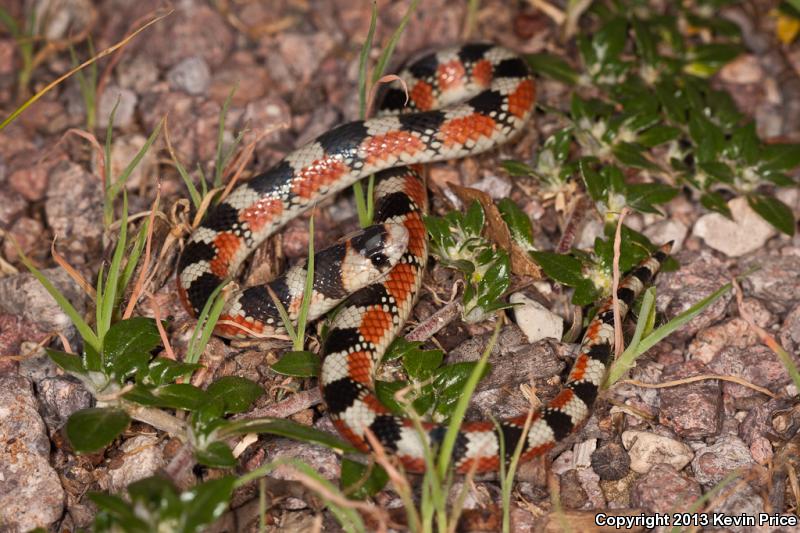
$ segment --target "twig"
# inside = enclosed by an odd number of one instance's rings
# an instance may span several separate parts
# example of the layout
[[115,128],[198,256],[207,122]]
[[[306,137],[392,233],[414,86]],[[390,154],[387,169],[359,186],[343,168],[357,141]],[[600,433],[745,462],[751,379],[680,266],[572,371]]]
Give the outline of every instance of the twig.
[[624,339],[622,329],[622,320],[620,310],[618,295],[618,291],[620,279],[619,263],[621,242],[621,229],[623,221],[628,213],[628,207],[623,207],[620,213],[616,228],[613,246],[613,257],[612,298],[612,304],[614,319],[614,337],[615,359],[619,357],[624,350]]
[[757,334],[762,342],[774,352],[779,358],[794,382],[798,389],[800,389],[800,374],[791,357],[775,338],[762,328],[756,324],[749,312],[744,308],[742,291],[736,279],[734,277],[731,281],[736,297],[739,314]]
[[287,418],[292,415],[309,408],[322,402],[321,392],[319,388],[315,388],[293,394],[286,399],[282,401],[263,408],[255,409],[243,414],[234,416],[233,419],[237,419],[260,418],[264,417]]
[[459,316],[463,308],[461,302],[457,300],[453,300],[421,322],[410,332],[405,337],[407,341],[426,341]]
[[616,382],[622,384],[628,384],[644,388],[650,388],[654,389],[667,388],[700,381],[711,380],[719,380],[732,382],[752,389],[773,398],[779,397],[769,390],[749,382],[740,377],[716,374],[702,374],[685,378],[659,383],[647,383],[631,379],[624,379]]
[[152,238],[154,231],[154,218],[157,211],[160,198],[161,186],[160,181],[157,185],[157,193],[153,203],[148,221],[144,260],[130,296],[128,304],[123,314],[123,320],[130,318],[139,299],[142,294],[149,268],[148,267],[150,262]]
[[92,300],[96,300],[96,290],[75,268],[66,261],[66,259],[57,252],[55,246],[57,235],[54,235],[51,245],[51,254],[54,260],[61,268],[65,270],[68,274],[84,291]]
[[169,337],[163,325],[160,311],[160,307],[155,297],[152,293],[148,293],[148,297],[151,309],[152,309],[160,337],[164,346],[164,350],[168,358],[176,362],[177,358],[171,345]]

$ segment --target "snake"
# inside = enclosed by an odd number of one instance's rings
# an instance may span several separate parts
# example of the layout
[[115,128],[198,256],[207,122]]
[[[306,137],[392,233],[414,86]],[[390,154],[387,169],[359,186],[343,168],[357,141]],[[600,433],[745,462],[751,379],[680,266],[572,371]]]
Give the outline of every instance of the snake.
[[[380,361],[393,339],[400,334],[420,292],[429,252],[423,218],[429,205],[421,164],[467,157],[496,148],[524,131],[534,112],[537,88],[527,62],[512,50],[490,43],[471,43],[427,53],[403,68],[397,80],[385,87],[377,116],[339,125],[291,152],[270,169],[239,185],[207,214],[188,238],[178,262],[177,284],[180,298],[190,313],[199,314],[217,287],[234,277],[252,251],[282,226],[315,205],[365,177],[374,175],[374,226],[314,255],[313,282],[307,320],[319,318],[338,306],[322,342],[319,380],[324,403],[337,430],[359,450],[370,453],[376,443],[397,457],[407,472],[422,472],[426,469],[425,452],[442,444],[447,427],[424,422],[421,433],[410,419],[393,413],[375,394],[375,377]],[[581,342],[579,352],[560,392],[534,412],[507,420],[464,422],[456,436],[451,462],[457,472],[495,471],[520,445],[522,462],[544,454],[588,420],[614,351],[614,297],[600,302]],[[229,338],[256,338],[284,332],[280,306],[293,322],[301,315],[308,271],[308,260],[303,260],[269,283],[238,289],[229,294],[214,333]],[[620,282],[615,295],[620,317],[624,317],[643,288],[652,281],[669,251],[669,244],[647,257]],[[506,452],[501,458],[501,438]]]

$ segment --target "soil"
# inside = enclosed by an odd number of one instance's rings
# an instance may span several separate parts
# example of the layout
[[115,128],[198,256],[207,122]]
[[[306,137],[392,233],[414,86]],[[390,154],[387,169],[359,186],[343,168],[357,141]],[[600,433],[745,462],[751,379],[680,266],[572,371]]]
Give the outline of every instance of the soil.
[[[75,329],[21,262],[19,249],[66,294],[80,312],[93,312],[86,293],[55,262],[53,250],[89,281],[110,258],[114,235],[103,230],[103,181],[98,149],[74,131],[86,129],[87,110],[78,78],[73,76],[40,99],[0,133],[0,444],[0,530],[23,531],[38,526],[61,532],[91,527],[96,509],[86,496],[87,491],[121,491],[129,482],[165,471],[184,489],[219,472],[181,466],[181,442],[138,422],[102,453],[75,455],[62,429],[70,413],[94,404],[84,387],[51,363],[41,347],[81,346]],[[712,497],[709,513],[799,513],[797,485],[800,402],[785,367],[743,316],[731,292],[638,360],[631,378],[652,384],[707,374],[731,375],[770,391],[771,397],[739,383],[710,379],[657,389],[619,384],[603,395],[589,424],[543,460],[521,467],[510,510],[515,532],[560,529],[564,519],[590,528],[598,511],[624,516],[681,510],[737,470],[738,480]],[[238,179],[243,181],[271,166],[289,151],[342,122],[358,118],[358,59],[370,18],[370,2],[346,0],[179,1],[169,14],[98,65],[97,123],[91,133],[102,143],[115,105],[111,172],[117,176],[162,120],[176,158],[195,175],[214,176],[219,115],[234,86],[222,137],[227,147],[244,131],[234,162],[250,144],[253,152]],[[631,215],[632,222],[655,242],[677,239],[675,257],[683,268],[658,277],[658,310],[664,318],[676,315],[754,264],[764,267],[742,282],[744,312],[800,362],[800,233],[792,238],[763,227],[742,236],[683,194],[665,206],[665,217]],[[738,107],[756,120],[758,132],[766,141],[800,142],[800,40],[784,46],[775,37],[774,1],[756,0],[726,7],[721,15],[741,26],[748,51],[715,75],[714,84],[733,93]],[[85,35],[102,51],[164,9],[159,0],[47,1],[35,2],[49,47],[34,42],[41,55],[26,88],[17,83],[22,61],[13,37],[0,31],[0,115],[7,116],[20,102],[71,67],[70,42],[81,59],[89,56]],[[161,135],[126,184],[130,213],[146,212],[160,192],[152,265],[157,271],[135,314],[166,318],[177,357],[183,357],[193,320],[180,305],[174,280],[175,262],[190,219],[188,194]],[[561,240],[568,215],[531,180],[510,178],[498,164],[503,159],[533,160],[542,140],[564,125],[557,116],[541,112],[522,138],[487,155],[431,165],[427,171],[433,211],[442,215],[457,202],[447,183],[478,188],[495,198],[510,197],[532,219],[537,245],[552,250]],[[494,373],[480,386],[469,416],[523,414],[529,404],[520,387],[545,402],[557,392],[575,346],[550,339],[531,342],[515,323],[505,325],[493,357]],[[286,378],[270,370],[286,344],[232,343],[213,338],[206,350],[198,386],[228,374],[256,380],[268,392],[246,416],[280,416],[334,432],[314,381]],[[577,64],[574,41],[564,44],[557,24],[532,2],[482,1],[469,38],[497,42],[522,53],[551,52]],[[422,1],[397,45],[393,66],[419,52],[464,41],[468,2]],[[273,473],[271,484],[281,494],[267,510],[270,530],[311,530],[322,515],[323,527],[337,529],[333,518],[288,470]],[[249,284],[268,279],[305,256],[309,241],[307,215],[297,219],[259,248],[240,278]],[[338,480],[340,456],[314,445],[263,435],[240,452],[239,474],[284,455],[303,459],[330,480]],[[449,323],[432,337],[419,332],[429,348],[444,348],[453,362],[478,358],[493,324],[468,325],[449,312]],[[320,203],[315,211],[315,244],[318,249],[359,228],[351,193],[347,191]],[[465,529],[496,530],[500,495],[496,475],[472,483],[465,506]],[[408,326],[409,332],[448,305],[458,274],[434,264],[428,270],[421,299]],[[255,531],[258,523],[258,491],[253,485],[235,493],[231,507],[213,531]],[[514,278],[512,286],[571,324],[569,293],[548,281]],[[406,2],[380,0],[372,62],[406,11]],[[569,87],[540,78],[539,104],[568,110]],[[600,219],[592,209],[577,220],[576,246],[591,243]],[[402,506],[396,493],[387,489],[373,499],[384,510]],[[34,2],[11,1],[7,10],[22,21]],[[800,217],[800,195],[796,188],[778,192]]]

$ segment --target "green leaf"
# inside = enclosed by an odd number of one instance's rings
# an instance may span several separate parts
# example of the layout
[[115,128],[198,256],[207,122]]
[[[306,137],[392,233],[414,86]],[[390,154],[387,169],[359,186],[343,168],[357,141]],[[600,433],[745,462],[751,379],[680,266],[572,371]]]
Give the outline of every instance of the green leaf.
[[84,345],[84,356],[83,358],[86,369],[90,371],[100,372],[102,368],[101,356],[90,344],[86,343]]
[[269,418],[259,418],[255,419],[238,420],[227,424],[218,431],[220,440],[234,435],[250,433],[266,433],[285,437],[305,442],[320,444],[329,448],[351,453],[359,453],[358,449],[351,444],[329,433],[285,419]]
[[530,254],[539,265],[548,277],[566,286],[576,287],[585,280],[582,274],[583,266],[581,261],[569,255],[564,255],[551,252],[539,251],[530,252]]
[[767,144],[762,148],[761,161],[759,168],[760,171],[785,171],[793,169],[800,165],[800,144]]
[[178,377],[189,374],[202,367],[202,365],[195,363],[184,363],[162,357],[158,357],[150,362],[144,381],[150,384],[157,386],[173,382]]
[[617,160],[623,164],[631,167],[652,170],[659,170],[659,166],[648,159],[643,154],[644,148],[635,144],[626,142],[618,142],[613,146],[612,151]]
[[790,236],[794,236],[795,230],[795,221],[791,208],[776,198],[769,196],[757,194],[752,194],[747,197],[749,206],[760,215],[765,220],[782,232]]
[[247,411],[253,403],[264,394],[263,388],[258,384],[246,378],[235,376],[226,376],[217,380],[207,387],[206,391],[211,401],[218,400],[222,402],[225,414],[239,413]]
[[[368,497],[375,495],[383,489],[388,481],[388,475],[383,468],[376,464],[372,464],[368,466],[346,458],[341,461],[341,485],[343,490],[350,498],[362,500]],[[367,475],[367,468],[370,468],[369,474]]]
[[318,357],[309,351],[290,351],[285,353],[281,359],[270,367],[272,370],[280,374],[297,377],[315,377],[319,375],[320,369],[320,362]]
[[692,63],[687,66],[687,72],[697,75],[709,75],[714,73],[725,64],[734,59],[743,51],[741,45],[732,43],[704,43],[696,46],[690,55]]
[[680,128],[663,124],[661,125],[656,125],[644,131],[637,136],[637,142],[643,146],[650,148],[673,140],[679,138],[681,134]]
[[159,406],[192,411],[196,410],[208,400],[208,396],[206,392],[196,386],[186,383],[181,383],[177,384],[170,384],[159,387],[153,390],[153,394],[158,398]]
[[49,357],[60,367],[67,372],[75,374],[86,374],[87,372],[80,357],[76,355],[53,349],[47,348],[45,350]]
[[755,122],[751,121],[744,126],[736,128],[733,132],[730,145],[733,152],[730,157],[733,159],[737,158],[743,161],[747,165],[754,165],[758,160],[762,152],[760,139],[758,137],[755,126]]
[[474,201],[468,208],[463,220],[463,227],[467,236],[479,236],[484,226],[484,212],[482,207],[478,201]]
[[608,63],[618,58],[623,50],[627,36],[627,22],[623,17],[618,17],[611,20],[602,27],[593,37],[592,44],[596,57],[600,63]]
[[716,161],[724,143],[724,134],[721,129],[702,114],[702,111],[694,111],[690,114],[689,125],[689,132],[692,139],[695,143],[697,147],[696,152],[696,157],[699,162],[703,162]]
[[403,359],[403,366],[410,377],[417,381],[422,381],[427,379],[433,374],[434,370],[440,366],[444,357],[444,353],[440,350],[424,350],[418,349],[407,352]]
[[575,286],[575,290],[571,301],[574,305],[581,306],[586,306],[596,301],[601,296],[601,292],[589,279],[585,279]]
[[[134,532],[139,531],[143,532],[148,531],[148,524],[134,514],[134,511],[131,505],[120,497],[106,493],[95,492],[88,493],[89,498],[98,508],[98,513],[95,520],[95,531],[100,530],[113,530],[113,526],[107,522],[125,524],[126,530]],[[98,527],[101,524],[108,524],[108,528]]]
[[66,425],[66,433],[69,440],[76,452],[80,453],[95,452],[110,444],[129,424],[130,418],[124,410],[115,408],[88,408],[73,413],[69,418]]
[[423,343],[418,341],[409,341],[404,338],[399,336],[394,339],[388,348],[383,357],[384,362],[398,359],[403,357],[408,353],[419,349]]
[[180,529],[184,533],[194,533],[200,530],[202,526],[209,525],[221,516],[227,508],[234,486],[236,478],[231,475],[207,481],[182,494],[180,499],[186,504]]
[[512,176],[530,176],[534,174],[534,170],[527,164],[523,162],[515,160],[505,160],[501,162],[501,164],[505,171]]
[[498,204],[498,208],[504,221],[508,227],[514,240],[526,251],[530,251],[535,250],[533,236],[533,227],[530,219],[519,207],[515,202],[508,198],[502,198]]
[[734,182],[734,174],[732,169],[726,163],[715,161],[706,161],[708,162],[703,162],[698,165],[701,170],[713,178],[719,181],[730,184]]
[[586,187],[587,192],[593,201],[597,202],[604,201],[607,193],[607,185],[605,181],[597,171],[594,166],[595,160],[583,158],[579,162],[579,168]]
[[148,406],[162,406],[160,400],[151,391],[151,389],[137,382],[134,387],[123,395],[123,398],[128,401]]
[[[619,266],[621,272],[626,272],[650,255],[650,251],[654,247],[647,237],[623,224],[621,230],[621,236]],[[612,271],[613,260],[614,252],[613,248],[615,232],[615,226],[608,225],[604,228],[606,236],[605,240],[597,238],[595,242],[595,253],[600,257],[604,267],[608,272]]]
[[230,468],[236,466],[236,461],[230,448],[226,443],[220,441],[216,441],[207,445],[205,449],[195,449],[195,456],[198,462],[209,467],[220,468]]
[[153,319],[142,317],[135,317],[130,319],[117,322],[110,327],[103,340],[104,350],[103,348],[105,366],[108,374],[113,375],[122,380],[137,370],[146,368],[148,363],[151,358],[150,351],[160,344],[161,340],[157,327]]
[[709,210],[717,212],[725,216],[730,219],[732,219],[732,214],[723,196],[716,192],[709,191],[703,194],[700,199],[702,205]]
[[384,406],[397,415],[403,415],[404,411],[403,407],[395,398],[395,394],[403,388],[409,386],[408,382],[400,380],[388,382],[381,380],[376,380],[375,387],[376,396]]
[[661,80],[655,87],[655,93],[668,117],[674,122],[678,124],[684,124],[686,120],[686,105],[684,93],[674,85],[674,81],[670,80]]
[[629,20],[633,29],[636,46],[641,56],[647,64],[652,65],[656,63],[658,56],[654,37],[650,30],[650,26],[645,22],[634,16]]
[[528,54],[524,57],[535,73],[544,75],[556,80],[570,85],[574,85],[578,82],[579,76],[578,72],[562,59],[554,55],[545,53],[539,53],[535,54]]
[[[451,416],[460,398],[463,394],[463,389],[476,365],[476,362],[463,362],[449,365],[443,367],[438,371],[433,384],[433,389],[436,394],[436,404],[435,411],[446,418]],[[491,370],[491,366],[487,364],[486,368],[480,377],[482,380]]]
[[664,184],[658,183],[637,183],[628,185],[626,192],[626,199],[629,206],[642,212],[659,213],[659,211],[653,207],[656,204],[663,204],[672,200],[680,191],[680,189]]

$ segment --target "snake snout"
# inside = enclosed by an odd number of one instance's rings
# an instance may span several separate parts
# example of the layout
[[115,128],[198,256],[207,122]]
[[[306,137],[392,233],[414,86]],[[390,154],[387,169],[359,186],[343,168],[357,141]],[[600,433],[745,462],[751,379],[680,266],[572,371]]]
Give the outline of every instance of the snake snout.
[[378,224],[364,229],[361,235],[354,237],[351,241],[362,256],[366,257],[379,272],[384,272],[396,265],[407,248],[409,236],[408,232],[404,226],[397,224]]

